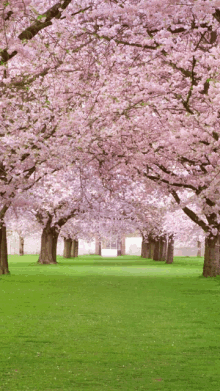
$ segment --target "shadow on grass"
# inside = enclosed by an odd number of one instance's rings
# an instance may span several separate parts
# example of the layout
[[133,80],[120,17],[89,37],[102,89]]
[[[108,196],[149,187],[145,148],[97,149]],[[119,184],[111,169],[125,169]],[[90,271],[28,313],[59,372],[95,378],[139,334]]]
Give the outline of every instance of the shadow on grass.
[[64,258],[61,256],[57,256],[57,264],[48,264],[42,265],[37,262],[39,256],[30,256],[26,255],[22,258],[16,257],[13,261],[13,256],[11,256],[12,260],[9,261],[10,266],[16,269],[17,268],[36,267],[45,268],[47,265],[49,268],[66,267],[71,267],[71,269],[75,267],[90,267],[94,268],[99,267],[132,267],[132,266],[136,267],[140,266],[145,267],[156,267],[165,269],[186,268],[185,269],[202,267],[203,263],[203,258],[197,257],[174,257],[174,261],[172,264],[168,264],[164,261],[155,261],[151,259],[141,258],[141,256],[134,256],[128,255],[124,256],[103,258],[103,257],[96,255],[81,255],[76,258]]
[[68,266],[72,267],[79,266],[130,266],[134,265],[135,266],[139,265],[141,266],[145,265],[158,264],[164,264],[164,262],[152,263],[155,262],[150,260],[138,261],[125,261],[117,262],[109,260],[110,261],[96,261],[92,262],[86,261],[76,261],[69,259],[69,261],[58,261],[57,264],[45,264],[43,265],[36,262],[31,263],[27,266],[41,266],[45,267],[46,266],[55,266],[53,267],[60,266]]
[[160,267],[164,265],[164,267],[184,267],[182,268],[189,267],[197,267],[203,264],[203,260],[200,258],[187,258],[183,257],[181,258],[176,258],[172,264],[168,264],[164,261],[155,261],[151,259],[144,259],[140,257],[137,259],[118,259],[117,261],[113,258],[104,259],[100,257],[89,259],[89,257],[85,259],[80,260],[79,258],[70,258],[66,259],[61,257],[58,260],[57,264],[51,265],[52,264],[46,265],[42,265],[35,262],[29,264],[29,266],[55,266],[53,267],[60,266],[66,266],[70,267],[83,266],[90,266],[94,267],[101,266],[105,267],[109,266],[114,267],[114,266],[118,267],[133,266],[156,266]]
[[[130,266],[135,265],[133,266],[142,265],[140,266],[147,265],[145,266],[149,265],[149,262],[143,261],[119,262],[109,261],[101,262],[99,261],[91,263],[92,262],[80,262],[68,263],[64,261],[65,262],[59,262],[58,265],[63,266],[103,266]],[[164,264],[164,262],[160,262],[160,264]]]
[[156,266],[160,267],[163,265],[166,267],[193,267],[193,266],[197,267],[203,264],[203,258],[199,257],[174,257],[174,261],[172,264],[168,264],[164,261],[156,261],[152,259],[141,258],[140,256],[136,256],[133,258],[130,256],[117,257],[117,261],[115,258],[103,258],[98,256],[90,258],[90,260],[88,255],[88,257],[78,258],[69,258],[71,259],[59,258],[58,261],[58,265],[65,266],[140,266]]
[[31,335],[18,335],[15,337],[19,339],[20,338],[25,340],[22,342],[27,343],[43,344],[52,344],[52,342],[48,340],[41,340],[33,339],[33,336]]

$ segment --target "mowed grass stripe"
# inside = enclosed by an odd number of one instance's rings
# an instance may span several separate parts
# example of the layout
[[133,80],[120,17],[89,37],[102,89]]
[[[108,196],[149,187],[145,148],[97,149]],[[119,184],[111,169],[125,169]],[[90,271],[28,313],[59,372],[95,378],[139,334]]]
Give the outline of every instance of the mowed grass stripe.
[[198,258],[176,258],[173,265],[128,256],[115,259],[105,259],[89,256],[80,257],[76,260],[65,260],[60,257],[58,265],[48,266],[36,265],[37,256],[10,256],[9,260],[10,264],[11,276],[1,276],[0,281],[1,296],[0,309],[0,390],[6,391],[41,390],[112,390],[212,390],[219,386],[220,347],[219,278],[209,279],[201,278],[203,261]]
[[75,259],[68,260],[58,256],[58,265],[46,265],[42,266],[36,263],[38,257],[34,255],[25,256],[21,258],[15,255],[11,257],[10,264],[11,265],[10,270],[12,270],[14,275],[25,274],[28,266],[28,275],[34,274],[47,275],[47,274],[62,275],[111,275],[115,276],[118,275],[146,275],[166,276],[201,275],[203,262],[201,258],[190,258],[178,257],[175,258],[175,263],[169,266],[162,262],[157,262],[147,259],[147,260],[137,256],[128,256],[113,258],[105,258],[94,256],[81,256]]

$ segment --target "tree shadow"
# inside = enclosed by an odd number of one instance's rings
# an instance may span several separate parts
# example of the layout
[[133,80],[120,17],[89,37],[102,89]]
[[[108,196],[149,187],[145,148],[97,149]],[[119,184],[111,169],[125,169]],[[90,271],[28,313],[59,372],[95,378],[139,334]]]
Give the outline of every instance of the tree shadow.
[[108,260],[110,261],[97,261],[91,262],[81,261],[75,262],[77,261],[73,261],[73,263],[63,261],[58,263],[59,266],[72,266],[70,267],[79,266],[90,266],[94,267],[101,266],[135,266],[139,265],[141,266],[145,265],[149,265],[149,259],[147,263],[147,261],[114,261]]

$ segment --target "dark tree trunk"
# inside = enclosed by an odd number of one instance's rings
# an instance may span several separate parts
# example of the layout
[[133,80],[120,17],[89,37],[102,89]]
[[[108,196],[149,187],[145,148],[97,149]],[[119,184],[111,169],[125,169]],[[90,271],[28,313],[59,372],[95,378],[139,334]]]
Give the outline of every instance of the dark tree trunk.
[[64,238],[64,252],[63,257],[66,258],[71,258],[71,253],[72,239],[70,239]]
[[143,237],[142,240],[141,255],[142,258],[148,258],[148,254],[149,250],[148,252],[149,245],[147,241],[146,242],[146,238]]
[[100,242],[99,240],[98,254],[99,255],[101,256],[102,244],[101,240]]
[[76,239],[72,240],[71,253],[71,257],[75,257],[74,258],[78,257],[78,240],[74,240]]
[[167,242],[166,235],[163,235],[160,240],[160,261],[166,261],[167,244]]
[[159,255],[160,257],[160,240],[155,240],[154,250],[153,255],[153,260],[158,261],[160,260]]
[[197,257],[201,257],[201,241],[197,241]]
[[[46,225],[43,230],[41,238],[41,248],[40,255],[38,261],[39,263],[44,264],[56,264],[57,262],[56,258],[57,256],[57,242],[61,227],[71,218],[73,217],[76,210],[74,208],[68,216],[60,218],[56,223],[56,228],[55,225],[51,226],[54,215],[48,213],[48,219]],[[41,224],[43,221],[43,217],[39,212],[38,216],[38,220]]]
[[125,254],[125,249],[126,251],[125,244],[125,236],[123,235],[121,239],[121,255],[124,256]]
[[95,253],[96,255],[100,255],[101,257],[101,241],[99,237],[97,236],[96,235],[95,242]]
[[72,240],[71,243],[71,258],[75,257],[74,256],[74,250],[75,252],[74,244],[74,240]]
[[152,259],[153,259],[154,255],[155,240],[154,240],[151,238],[149,238],[149,258]]
[[147,258],[147,242],[146,244],[143,240],[142,242],[141,253],[141,257],[143,258]]
[[19,255],[22,256],[24,255],[24,238],[20,236],[19,237]]
[[78,239],[76,240],[75,241],[75,257],[78,257],[79,243]]
[[56,231],[56,229],[54,229],[53,242],[52,249],[53,261],[54,259],[56,264],[57,262],[57,244],[58,240],[59,232]]
[[121,256],[122,254],[122,250],[121,252],[122,246],[122,238],[119,236],[117,239],[117,256]]
[[57,248],[57,242],[59,234],[59,233],[55,227],[51,227],[50,225],[51,221],[48,221],[47,225],[46,226],[43,230],[41,238],[41,248],[40,255],[38,261],[41,264],[56,264],[57,262],[56,258]]
[[117,256],[121,256],[122,255],[121,252],[122,242],[121,237],[118,237],[117,240]]
[[5,274],[10,274],[8,266],[8,262],[7,243],[7,238],[6,227],[3,222],[0,226],[0,275]]
[[169,235],[168,240],[167,250],[166,263],[169,264],[173,263],[174,249],[174,237],[173,235]]
[[117,240],[117,256],[121,256],[122,255],[121,252],[122,242],[121,237],[118,237]]
[[150,243],[148,242],[147,244],[146,257],[148,259],[150,259]]
[[219,235],[218,237],[210,238],[206,238],[205,241],[205,252],[204,259],[203,276],[206,277],[211,276],[209,277],[214,277],[218,275],[220,275],[220,240]]

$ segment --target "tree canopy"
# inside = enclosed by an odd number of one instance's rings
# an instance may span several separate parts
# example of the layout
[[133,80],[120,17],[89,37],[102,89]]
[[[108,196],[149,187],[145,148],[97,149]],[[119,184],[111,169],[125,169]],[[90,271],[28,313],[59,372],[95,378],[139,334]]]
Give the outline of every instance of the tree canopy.
[[[206,247],[204,275],[214,276],[220,274],[220,259],[216,254],[220,232],[219,169],[219,76],[220,54],[219,50],[220,0],[164,0],[108,0],[50,1],[12,0],[3,2],[0,9],[0,81],[1,85],[0,104],[1,159],[0,164],[0,216],[3,222],[6,211],[19,195],[32,189],[37,198],[48,194],[42,178],[55,175],[58,188],[65,189],[65,181],[71,183],[71,174],[76,181],[76,169],[79,176],[78,190],[69,186],[74,195],[83,188],[87,198],[81,201],[80,207],[83,212],[92,207],[96,210],[97,199],[101,199],[106,190],[117,193],[124,186],[129,188],[129,181],[146,184],[146,192],[151,192],[152,185],[159,186],[162,196],[171,196],[186,215],[206,233]],[[51,194],[51,204],[61,190],[57,189],[56,194]]]

